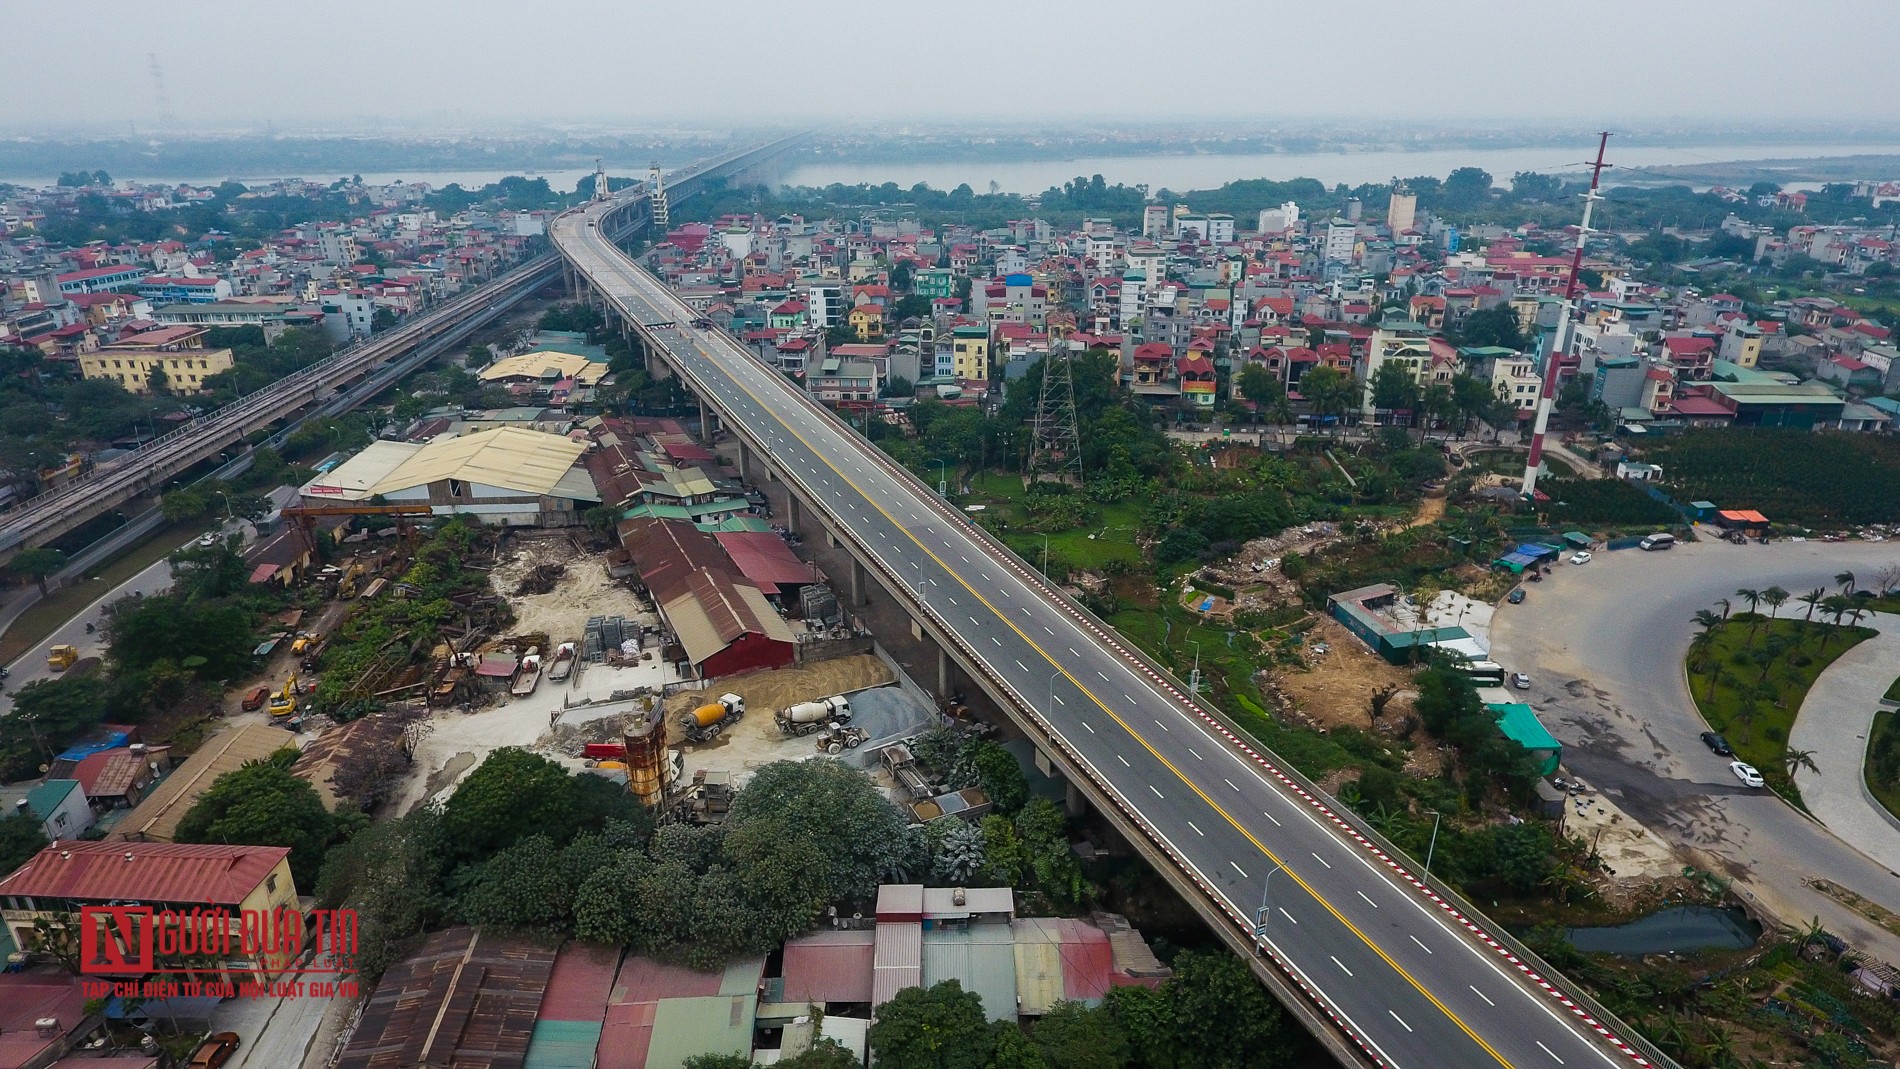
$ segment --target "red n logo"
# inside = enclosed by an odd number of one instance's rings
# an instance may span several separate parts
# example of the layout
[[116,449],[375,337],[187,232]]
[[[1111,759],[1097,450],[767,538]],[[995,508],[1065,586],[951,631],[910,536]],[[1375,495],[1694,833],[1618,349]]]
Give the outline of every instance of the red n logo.
[[80,972],[85,973],[117,973],[150,972],[153,967],[153,913],[149,907],[112,906],[83,906],[81,910],[81,941]]

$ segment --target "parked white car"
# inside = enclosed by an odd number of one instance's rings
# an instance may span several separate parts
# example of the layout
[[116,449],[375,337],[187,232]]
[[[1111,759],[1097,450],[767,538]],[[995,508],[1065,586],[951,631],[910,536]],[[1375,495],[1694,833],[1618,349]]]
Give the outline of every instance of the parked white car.
[[1569,564],[1578,565],[1589,563],[1593,558],[1592,554],[1587,551],[1580,551],[1569,558]]
[[1744,762],[1734,761],[1728,766],[1738,779],[1746,786],[1756,788],[1764,786],[1764,780],[1760,773],[1752,766]]
[[1512,674],[1511,679],[1512,684],[1515,689],[1524,690],[1530,689],[1532,684],[1529,676],[1522,672],[1517,672]]

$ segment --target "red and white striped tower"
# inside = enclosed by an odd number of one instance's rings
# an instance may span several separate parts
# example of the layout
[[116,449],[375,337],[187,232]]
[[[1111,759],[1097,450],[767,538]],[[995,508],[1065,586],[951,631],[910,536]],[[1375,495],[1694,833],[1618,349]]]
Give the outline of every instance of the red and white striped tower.
[[1605,168],[1604,156],[1609,132],[1602,132],[1589,188],[1584,196],[1585,202],[1563,300],[1562,312],[1544,361],[1541,393],[1536,411],[1530,448],[1521,491],[1522,496],[1527,499],[1533,495],[1542,459],[1545,435],[1557,391],[1560,358],[1568,353],[1580,283],[1579,274],[1594,205],[1599,198],[1600,175]]

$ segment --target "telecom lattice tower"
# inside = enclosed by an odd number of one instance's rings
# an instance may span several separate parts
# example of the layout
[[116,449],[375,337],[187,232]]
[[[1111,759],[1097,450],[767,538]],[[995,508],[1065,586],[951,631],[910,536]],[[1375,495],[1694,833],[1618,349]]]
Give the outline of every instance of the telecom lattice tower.
[[1082,483],[1083,471],[1070,356],[1053,354],[1045,357],[1038,407],[1032,421],[1033,435],[1026,476],[1029,481],[1047,480]]
[[656,162],[649,167],[649,196],[652,223],[656,231],[666,229],[670,224],[669,206],[659,166]]

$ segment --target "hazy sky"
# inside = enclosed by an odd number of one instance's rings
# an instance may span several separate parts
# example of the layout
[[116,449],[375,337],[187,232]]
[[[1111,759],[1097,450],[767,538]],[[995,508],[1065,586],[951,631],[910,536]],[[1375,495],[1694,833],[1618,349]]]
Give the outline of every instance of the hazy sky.
[[322,0],[195,0],[174,4],[60,0],[0,7],[8,48],[0,72],[0,125],[15,128],[81,123],[110,132],[161,125],[147,53],[156,53],[179,125],[206,128],[271,121],[279,130],[336,129],[380,121],[452,130],[525,121],[643,126],[765,122],[1241,118],[1269,123],[1314,118],[1397,118],[1437,124],[1547,118],[1632,121],[1685,117],[1739,122],[1900,120],[1888,51],[1900,25],[1896,0],[1834,0],[1790,6],[1783,0],[1361,0],[1354,2],[1087,0],[721,0],[659,4],[651,0]]

